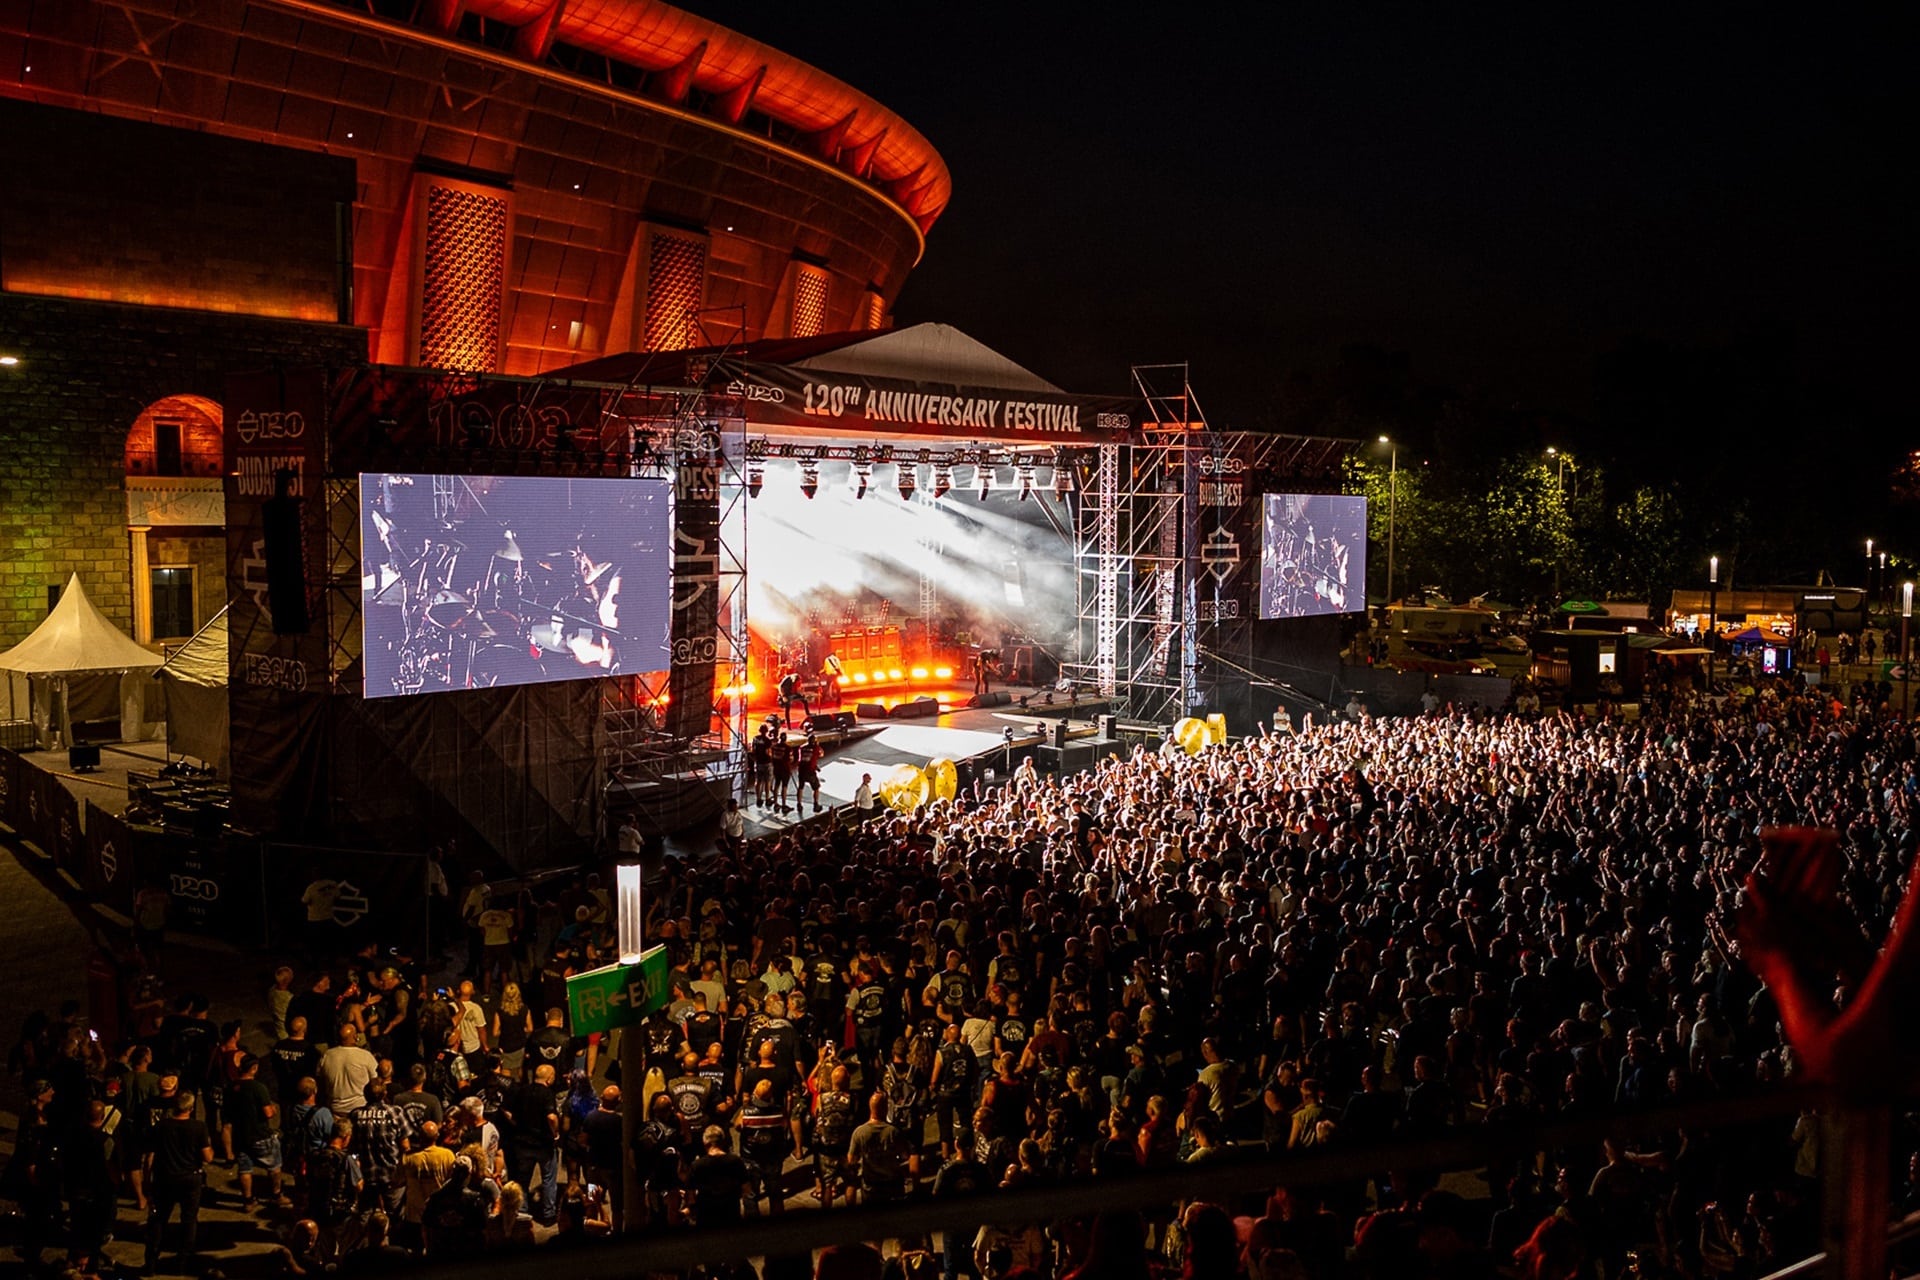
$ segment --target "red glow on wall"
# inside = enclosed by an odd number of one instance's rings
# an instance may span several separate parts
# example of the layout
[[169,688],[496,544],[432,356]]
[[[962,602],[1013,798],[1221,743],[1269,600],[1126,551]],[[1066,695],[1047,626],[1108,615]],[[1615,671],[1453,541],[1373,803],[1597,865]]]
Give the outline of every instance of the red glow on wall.
[[499,364],[500,322],[507,236],[507,199],[463,188],[435,185],[427,191],[425,240],[420,325],[420,364],[430,367],[489,372]]

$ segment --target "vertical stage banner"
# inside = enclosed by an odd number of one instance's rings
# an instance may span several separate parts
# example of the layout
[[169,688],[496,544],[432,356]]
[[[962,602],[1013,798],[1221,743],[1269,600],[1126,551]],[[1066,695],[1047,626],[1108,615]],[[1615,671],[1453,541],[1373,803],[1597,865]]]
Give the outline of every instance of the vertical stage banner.
[[[326,609],[327,525],[325,484],[326,382],[318,368],[229,376],[226,386],[226,448],[230,466],[226,488],[233,822],[254,831],[274,831],[287,821],[319,812],[322,712],[331,681]],[[278,496],[291,500],[297,509],[299,583],[290,585],[306,598],[307,627],[297,634],[276,633],[269,579],[267,504]]]
[[672,587],[670,697],[666,720],[667,731],[675,738],[695,738],[710,732],[714,710],[714,676],[719,644],[720,483],[722,466],[718,432],[705,427],[682,430],[675,442],[675,483]]

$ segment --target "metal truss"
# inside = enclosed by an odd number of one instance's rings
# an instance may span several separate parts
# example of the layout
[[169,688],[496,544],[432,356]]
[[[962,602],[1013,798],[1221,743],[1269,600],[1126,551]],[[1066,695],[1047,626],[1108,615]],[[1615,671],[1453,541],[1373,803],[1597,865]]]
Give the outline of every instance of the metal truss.
[[1079,660],[1064,667],[1070,679],[1095,686],[1131,718],[1163,723],[1218,706],[1222,680],[1206,654],[1233,649],[1251,619],[1241,617],[1241,601],[1255,599],[1243,575],[1258,576],[1258,511],[1249,536],[1246,511],[1262,492],[1294,488],[1321,489],[1337,478],[1337,461],[1354,443],[1339,439],[1212,431],[1194,395],[1185,364],[1137,366],[1132,375],[1144,409],[1141,435],[1131,444],[1102,446],[1077,455],[1081,484],[1075,516]]
[[324,482],[326,535],[323,615],[328,630],[328,692],[359,691],[359,670],[363,656],[360,501],[361,487],[358,477],[329,477]]

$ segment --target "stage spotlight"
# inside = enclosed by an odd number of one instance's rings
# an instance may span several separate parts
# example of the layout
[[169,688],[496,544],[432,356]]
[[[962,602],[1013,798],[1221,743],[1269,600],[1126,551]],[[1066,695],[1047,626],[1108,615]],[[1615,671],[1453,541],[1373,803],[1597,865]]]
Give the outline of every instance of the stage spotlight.
[[746,488],[750,497],[759,497],[764,481],[764,469],[757,465],[749,465],[746,472]]
[[1019,489],[1018,499],[1025,502],[1031,495],[1034,482],[1034,469],[1030,466],[1022,466],[1017,469]]
[[868,683],[869,679],[868,675],[864,672],[854,672],[851,676],[852,682],[857,685],[864,685]]
[[1073,484],[1071,470],[1064,465],[1056,465],[1054,469],[1054,493],[1057,498],[1063,499],[1073,491]]
[[944,681],[952,678],[954,669],[949,666],[941,666],[935,668],[934,673],[937,678]]
[[904,674],[902,670],[898,668],[892,668],[888,673],[890,679],[896,681],[904,679]]
[[929,669],[925,667],[917,667],[911,669],[910,673],[913,679],[917,681],[925,681],[929,676]]
[[819,474],[816,466],[809,464],[802,467],[800,490],[807,499],[812,499],[816,496],[819,486]]
[[897,466],[898,474],[898,489],[902,501],[911,501],[916,488],[916,469],[912,464],[900,462]]
[[857,500],[865,497],[869,487],[871,472],[871,468],[863,465],[855,467],[855,476],[856,482],[854,496]]
[[983,465],[976,467],[976,473],[980,500],[984,501],[988,499],[992,486],[992,468]]
[[944,496],[952,487],[951,469],[946,466],[935,466],[933,473],[933,496],[936,501]]

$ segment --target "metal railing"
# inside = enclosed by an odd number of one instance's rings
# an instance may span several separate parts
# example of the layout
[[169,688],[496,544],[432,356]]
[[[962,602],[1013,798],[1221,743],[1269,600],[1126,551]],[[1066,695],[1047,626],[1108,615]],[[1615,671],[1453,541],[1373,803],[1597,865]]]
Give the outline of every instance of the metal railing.
[[[669,1273],[751,1258],[800,1257],[826,1246],[862,1240],[878,1242],[999,1225],[1059,1221],[1119,1210],[1153,1209],[1191,1200],[1233,1201],[1276,1186],[1327,1186],[1384,1176],[1384,1171],[1462,1171],[1567,1146],[1790,1119],[1809,1108],[1821,1109],[1840,1144],[1856,1140],[1867,1125],[1878,1125],[1883,1153],[1889,1125],[1885,1108],[1854,1107],[1813,1086],[1788,1086],[1753,1097],[1713,1100],[1533,1124],[1467,1128],[1430,1139],[1277,1154],[1247,1154],[1117,1179],[1089,1179],[1009,1192],[993,1191],[937,1200],[917,1199],[849,1210],[797,1211],[729,1224],[725,1230],[638,1234],[605,1240],[583,1254],[601,1274]],[[1822,1160],[1826,1251],[1775,1275],[1885,1278],[1888,1236],[1885,1162],[1877,1170],[1882,1193],[1876,1201],[1845,1199],[1860,1192],[1861,1160],[1847,1158]],[[538,1247],[522,1253],[488,1254],[488,1280],[551,1280],[552,1257]],[[469,1280],[470,1263],[428,1264],[418,1274],[433,1280]],[[1902,1236],[1920,1233],[1920,1214],[1901,1223]]]

